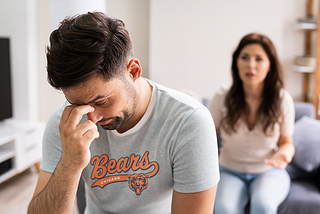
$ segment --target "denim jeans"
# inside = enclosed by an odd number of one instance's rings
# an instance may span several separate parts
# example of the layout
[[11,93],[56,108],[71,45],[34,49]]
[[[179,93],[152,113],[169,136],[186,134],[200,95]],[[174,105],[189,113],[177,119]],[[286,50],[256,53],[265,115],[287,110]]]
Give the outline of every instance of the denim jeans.
[[290,188],[290,178],[286,170],[275,168],[262,173],[243,173],[232,171],[220,166],[220,179],[217,191],[214,214],[240,214],[244,213],[244,208],[250,199],[250,214],[276,214],[278,207],[287,196]]

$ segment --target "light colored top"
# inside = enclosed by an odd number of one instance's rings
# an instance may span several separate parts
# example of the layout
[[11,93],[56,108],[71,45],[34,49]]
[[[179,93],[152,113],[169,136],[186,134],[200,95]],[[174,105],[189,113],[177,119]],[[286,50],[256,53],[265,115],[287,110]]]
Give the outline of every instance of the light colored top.
[[220,158],[219,156],[220,165],[229,169],[240,172],[249,173],[258,173],[263,172],[272,168],[272,166],[264,163],[264,159],[269,159],[274,154],[277,147],[277,143],[280,136],[292,136],[294,129],[294,105],[293,100],[289,93],[283,88],[280,93],[281,101],[281,107],[284,117],[283,121],[275,124],[272,137],[264,134],[262,125],[260,121],[250,130],[245,122],[241,117],[236,124],[236,132],[232,132],[229,136],[220,126],[221,119],[226,116],[227,110],[224,103],[228,90],[226,87],[222,87],[214,96],[210,105],[210,111],[215,123],[219,129],[221,139]]
[[[160,214],[170,213],[173,189],[178,192],[185,193],[199,192],[210,188],[217,184],[219,180],[218,155],[214,124],[208,109],[190,96],[149,81],[153,88],[152,96],[147,111],[139,122],[131,129],[121,134],[115,130],[111,131],[104,130],[98,123],[99,138],[93,141],[90,146],[91,156],[90,162],[84,170],[82,175],[86,185],[86,195],[87,205],[85,213],[96,214],[122,213],[139,214]],[[67,102],[57,109],[48,122],[44,137],[43,154],[43,160],[41,164],[41,170],[53,172],[60,159],[62,151],[58,127],[62,112]]]

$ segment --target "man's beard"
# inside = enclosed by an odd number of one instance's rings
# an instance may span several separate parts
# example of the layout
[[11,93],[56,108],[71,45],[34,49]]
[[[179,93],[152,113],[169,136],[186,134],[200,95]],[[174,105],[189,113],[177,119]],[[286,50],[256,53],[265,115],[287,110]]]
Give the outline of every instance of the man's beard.
[[102,122],[110,119],[112,120],[107,124],[105,125],[101,125],[102,128],[106,130],[114,130],[119,128],[124,124],[131,118],[135,111],[138,104],[138,99],[139,99],[137,91],[134,88],[124,77],[123,81],[126,87],[127,97],[127,105],[132,108],[128,108],[122,111],[123,115],[121,117],[119,116],[111,118],[99,120]]
[[[132,116],[134,111],[130,114],[128,111],[124,111],[122,117],[118,117],[110,118],[111,120],[108,124],[104,125],[101,125],[102,128],[106,130],[113,130],[117,129],[127,122]],[[102,119],[101,122],[108,120],[106,119]]]

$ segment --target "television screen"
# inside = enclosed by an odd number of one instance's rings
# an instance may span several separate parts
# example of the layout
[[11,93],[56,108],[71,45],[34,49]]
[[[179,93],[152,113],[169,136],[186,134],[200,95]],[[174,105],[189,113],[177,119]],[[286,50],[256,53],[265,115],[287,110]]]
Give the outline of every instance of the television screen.
[[0,121],[6,119],[13,117],[12,112],[12,102],[11,85],[10,54],[10,43],[9,38],[0,38]]

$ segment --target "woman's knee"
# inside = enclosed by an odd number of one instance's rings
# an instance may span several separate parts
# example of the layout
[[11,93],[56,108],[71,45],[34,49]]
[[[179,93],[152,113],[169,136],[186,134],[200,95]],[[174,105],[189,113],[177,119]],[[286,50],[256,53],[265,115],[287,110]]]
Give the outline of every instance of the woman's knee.
[[246,186],[242,180],[232,175],[222,172],[220,182],[219,182],[216,196],[215,205],[215,209],[214,214],[241,214],[243,213],[243,209],[248,200],[248,191]]
[[261,198],[259,199],[251,199],[250,204],[250,208],[251,214],[276,214],[277,212],[278,205],[277,205]]
[[223,202],[225,203],[220,203],[216,201],[215,205],[214,214],[243,214],[244,212],[244,207],[243,205],[239,205],[229,202],[231,203],[226,203],[226,201]]

